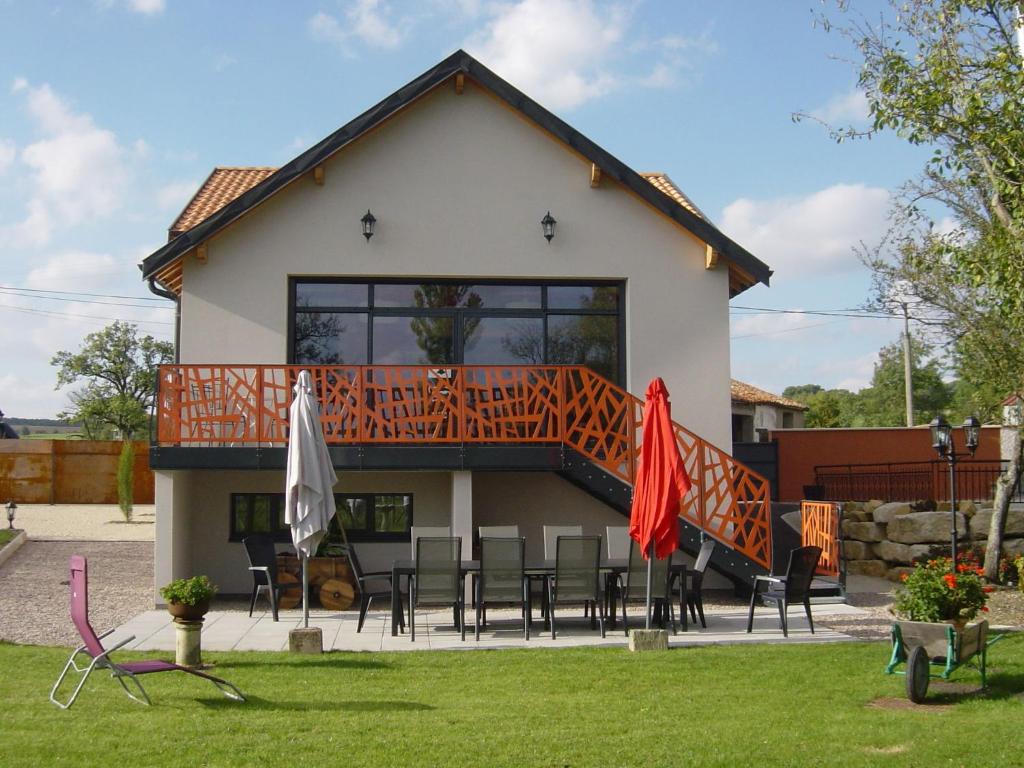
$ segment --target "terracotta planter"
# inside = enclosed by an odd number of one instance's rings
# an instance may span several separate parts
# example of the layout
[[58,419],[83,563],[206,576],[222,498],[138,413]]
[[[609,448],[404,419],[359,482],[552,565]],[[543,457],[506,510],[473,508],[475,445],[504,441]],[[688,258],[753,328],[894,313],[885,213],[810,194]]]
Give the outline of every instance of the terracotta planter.
[[194,605],[172,602],[167,604],[168,611],[176,620],[185,621],[200,621],[210,609],[210,600],[208,599],[199,602]]

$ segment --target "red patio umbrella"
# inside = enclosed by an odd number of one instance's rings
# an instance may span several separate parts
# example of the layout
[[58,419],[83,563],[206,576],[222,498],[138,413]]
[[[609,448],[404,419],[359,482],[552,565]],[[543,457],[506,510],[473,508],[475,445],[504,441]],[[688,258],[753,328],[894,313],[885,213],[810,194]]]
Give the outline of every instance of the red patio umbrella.
[[637,543],[648,564],[647,605],[647,628],[650,626],[651,604],[651,552],[658,559],[665,559],[678,546],[678,518],[680,502],[690,490],[692,484],[687,474],[673,432],[668,391],[661,377],[652,380],[647,389],[642,422],[642,439],[631,510],[630,535]]

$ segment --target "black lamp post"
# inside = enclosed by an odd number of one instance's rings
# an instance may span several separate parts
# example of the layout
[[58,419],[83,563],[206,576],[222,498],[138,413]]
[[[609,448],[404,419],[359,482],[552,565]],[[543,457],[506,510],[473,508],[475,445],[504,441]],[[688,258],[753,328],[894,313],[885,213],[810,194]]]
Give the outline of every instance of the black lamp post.
[[931,423],[932,446],[941,457],[947,459],[949,470],[950,504],[951,516],[951,541],[952,571],[955,575],[958,556],[958,547],[956,481],[956,464],[958,459],[969,456],[973,457],[978,446],[980,426],[979,420],[973,416],[968,417],[963,424],[964,438],[968,453],[957,454],[955,450],[952,427],[942,416],[938,416]]
[[7,518],[9,525],[9,529],[13,529],[13,522],[17,508],[17,505],[11,499],[6,506],[6,512]]

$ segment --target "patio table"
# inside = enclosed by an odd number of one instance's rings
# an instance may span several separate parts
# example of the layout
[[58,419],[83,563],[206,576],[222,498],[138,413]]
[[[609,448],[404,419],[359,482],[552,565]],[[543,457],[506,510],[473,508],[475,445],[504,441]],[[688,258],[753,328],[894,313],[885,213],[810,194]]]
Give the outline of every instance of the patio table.
[[[400,619],[399,613],[402,609],[400,583],[403,577],[407,579],[415,574],[415,560],[409,559],[393,561],[391,585],[391,636],[397,636]],[[679,580],[680,588],[679,608],[682,631],[688,631],[687,607],[688,573],[689,569],[685,563],[673,562],[670,567],[670,580]],[[526,576],[554,576],[557,562],[553,559],[534,559],[525,561],[524,571]],[[624,574],[628,568],[628,560],[624,558],[602,559],[600,566],[601,572],[607,574]],[[461,561],[460,570],[463,577],[480,571],[480,561],[475,559]],[[612,599],[610,619],[614,629],[616,618],[616,604]]]

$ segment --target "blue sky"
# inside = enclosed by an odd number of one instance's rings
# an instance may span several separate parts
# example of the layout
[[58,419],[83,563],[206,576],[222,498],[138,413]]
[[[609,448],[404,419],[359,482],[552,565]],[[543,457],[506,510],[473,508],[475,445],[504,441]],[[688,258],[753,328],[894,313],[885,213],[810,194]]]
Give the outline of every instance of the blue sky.
[[[926,154],[889,136],[838,146],[813,122],[793,123],[791,113],[804,110],[838,122],[865,120],[865,104],[854,88],[856,79],[843,39],[813,26],[811,3],[555,0],[390,0],[331,0],[279,3],[166,0],[101,0],[60,3],[0,0],[0,282],[0,408],[10,416],[52,416],[66,403],[48,359],[115,317],[139,321],[141,329],[171,339],[173,312],[146,292],[134,264],[165,241],[167,226],[214,165],[280,165],[461,46],[636,170],[665,172],[729,235],[775,269],[772,288],[756,287],[734,300],[734,305],[808,310],[859,307],[867,296],[869,276],[852,251],[859,241],[874,243],[884,234],[891,191],[920,169]],[[736,309],[732,321],[733,376],[775,392],[800,382],[859,388],[869,381],[876,351],[899,336],[895,321],[752,314]],[[42,299],[39,290],[111,294],[140,300],[53,294],[69,300]],[[854,5],[869,15],[882,4],[864,1]]]

